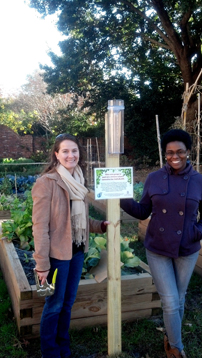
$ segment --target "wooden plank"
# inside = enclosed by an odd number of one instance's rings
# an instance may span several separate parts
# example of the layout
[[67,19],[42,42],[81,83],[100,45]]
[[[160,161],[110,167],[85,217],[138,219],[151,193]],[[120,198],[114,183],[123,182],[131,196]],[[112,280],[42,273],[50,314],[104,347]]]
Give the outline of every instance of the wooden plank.
[[136,295],[145,293],[149,293],[156,292],[156,289],[154,285],[153,284],[152,277],[148,275],[150,274],[142,273],[138,280],[138,276],[134,277],[132,280],[128,279],[125,279],[124,275],[122,278],[122,292],[123,298],[125,294]]
[[[195,271],[198,275],[202,276],[202,247],[201,247],[200,251],[199,252],[199,256],[196,263],[194,270],[194,273]],[[201,245],[202,246],[202,240],[200,241]]]
[[20,303],[20,299],[18,294],[16,294],[15,288],[12,284],[12,282],[11,280],[9,287],[7,286],[10,298],[11,298],[12,306],[13,311],[16,322],[18,329],[20,329],[20,306],[19,308]]
[[194,272],[195,271],[198,275],[202,276],[202,268],[198,266],[195,266]]
[[[75,302],[75,303],[72,309],[72,313],[71,315],[72,319],[84,318],[91,317],[96,317],[101,315],[107,315],[107,305],[106,300],[100,301],[88,300],[90,301],[80,302],[81,303]],[[156,301],[151,299],[153,298],[153,297],[151,293],[149,294],[140,295],[132,296],[134,295],[128,296],[126,296],[122,297],[122,313],[130,311],[130,312],[132,316],[133,312],[139,309],[142,310],[152,308],[160,308],[161,304],[160,300]]]
[[140,264],[139,265],[140,269],[142,269],[149,273],[151,276],[151,272],[149,266],[141,260],[140,259]]
[[[85,322],[83,319],[75,319],[71,320],[70,324],[70,328],[73,329],[81,329],[86,327],[87,326],[93,326],[106,325],[107,319],[107,315],[101,315],[103,316],[91,317],[85,318]],[[138,319],[148,318],[151,317],[152,310],[151,309],[147,309],[145,310],[138,310],[131,313],[132,312],[124,312],[122,315],[122,322],[128,321],[129,322],[134,321]],[[86,325],[85,323],[86,321]]]
[[[107,315],[102,316],[85,318],[85,321],[81,318],[75,319],[71,319],[70,325],[70,329],[77,329],[79,330],[89,326],[89,327],[102,325],[106,326],[107,320]],[[130,312],[124,312],[122,315],[122,321],[125,322],[132,322],[138,319],[148,318],[151,317],[152,311],[151,309],[146,309],[144,310],[139,310],[135,311],[131,314]],[[40,324],[34,324],[36,325],[32,325],[31,330],[32,328],[32,333],[29,335],[25,335],[30,339],[38,337],[39,337],[40,333]]]
[[[30,298],[32,297],[32,293],[31,288],[28,281],[16,251],[12,243],[13,242],[9,242],[5,239],[1,240],[0,241],[1,248],[0,251],[2,253],[0,259],[0,263],[2,271],[4,274],[6,283],[9,288],[10,281],[12,281],[14,288],[15,286],[15,291],[19,293],[19,296],[21,300],[25,299]],[[6,271],[4,268],[6,264]],[[10,272],[5,272],[8,271]]]
[[24,309],[29,308],[27,309],[34,307],[43,307],[45,302],[45,301],[44,297],[38,297],[38,301],[37,299],[23,300],[20,301],[20,309]]
[[197,266],[202,267],[202,255],[199,254],[196,264]]
[[[110,355],[122,352],[121,316],[121,287],[120,252],[120,199],[107,199],[107,219],[110,223],[107,229],[107,254],[108,258],[107,263],[107,308],[108,316],[107,314],[108,330],[108,354]],[[120,154],[108,154],[109,126],[108,128],[109,117],[106,113],[105,120],[105,158],[106,168],[119,167],[120,163]]]
[[40,324],[35,324],[37,325],[33,325],[32,328],[32,337],[34,337],[34,338],[39,336],[40,334]]
[[20,302],[25,298],[31,298],[30,286],[28,282],[23,269],[20,262],[15,249],[12,242],[11,244],[5,240],[0,240],[0,264],[1,268],[8,290],[12,303],[13,311],[16,319],[16,323],[19,330],[21,323],[20,316]]
[[108,355],[117,353],[121,351],[121,281],[120,258],[120,201],[119,199],[107,200],[107,220],[111,223],[108,227],[107,234],[107,251],[108,255],[107,274],[108,279],[107,282],[107,301],[108,323]]
[[39,324],[40,322],[40,316],[35,316],[37,317],[28,317],[21,319],[20,326],[20,327],[27,326],[31,326],[35,324]]
[[0,210],[0,220],[10,219],[11,217],[11,215],[10,210]]
[[[7,285],[7,287],[10,293],[12,287],[12,291],[15,290],[18,297],[20,298],[21,292],[20,293],[20,289],[17,285],[16,287],[16,282],[15,277],[13,272],[13,268],[10,263],[9,260],[8,253],[7,255],[8,248],[8,244],[6,247],[5,244],[5,240],[0,240],[0,264],[4,279]],[[10,248],[11,248],[13,244],[11,244]]]
[[[129,299],[131,300],[124,300],[124,304],[122,304],[122,313],[124,312],[128,312],[130,311],[132,316],[134,311],[139,310],[137,309],[142,310],[152,308],[161,308],[161,304],[160,300],[155,301],[152,301],[152,295],[150,296],[146,295],[142,295],[142,299],[139,295],[139,299],[137,299],[138,295],[135,300]],[[151,298],[151,302],[150,300]]]

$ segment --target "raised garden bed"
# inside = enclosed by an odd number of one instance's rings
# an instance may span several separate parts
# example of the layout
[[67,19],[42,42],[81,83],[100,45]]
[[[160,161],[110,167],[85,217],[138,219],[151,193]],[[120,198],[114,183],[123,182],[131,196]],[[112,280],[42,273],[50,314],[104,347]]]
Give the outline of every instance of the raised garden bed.
[[11,215],[10,210],[0,210],[0,220],[9,219],[11,218]]
[[[26,338],[33,338],[39,336],[40,319],[44,303],[44,298],[38,297],[36,291],[36,285],[30,285],[28,281],[14,246],[13,243],[9,243],[6,239],[0,240],[0,264],[9,292],[12,302],[13,309],[20,335]],[[140,272],[135,274],[122,276],[122,321],[132,321],[142,318],[148,318],[153,315],[158,314],[161,310],[161,303],[155,287],[148,266],[142,262],[138,268]],[[107,279],[99,284],[93,279],[81,280],[79,286],[76,300],[72,310],[71,324],[70,327],[80,329],[85,327],[103,324],[107,325]]]
[[[202,276],[202,247],[200,250],[198,259],[196,264],[195,267],[194,271],[201,276]],[[201,247],[202,245],[202,239],[201,241]]]

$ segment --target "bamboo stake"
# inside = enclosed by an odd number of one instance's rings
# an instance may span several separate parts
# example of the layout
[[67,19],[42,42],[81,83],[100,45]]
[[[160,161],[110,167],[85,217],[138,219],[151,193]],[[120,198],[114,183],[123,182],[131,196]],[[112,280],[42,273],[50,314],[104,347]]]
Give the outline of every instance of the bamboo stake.
[[199,79],[202,74],[202,69],[201,69],[198,76],[197,75],[197,79],[196,79],[194,84],[192,84],[194,85],[189,88],[193,87],[192,88],[190,92],[188,97],[188,101],[186,102],[188,102],[194,90],[197,85]]
[[90,140],[90,162],[89,160],[90,164],[89,162],[90,166],[90,172],[91,186],[93,182],[92,173],[92,148],[91,137]]
[[15,174],[15,186],[16,198],[17,196],[17,181],[16,172]]
[[187,82],[186,85],[186,89],[184,93],[184,102],[182,108],[182,112],[181,117],[183,120],[183,126],[185,131],[186,129],[186,118],[188,103],[192,95],[195,88],[196,87],[200,77],[202,74],[202,69],[201,69],[196,79],[194,84],[189,88],[189,84]]
[[157,135],[158,147],[159,151],[160,165],[161,169],[163,166],[162,154],[161,145],[160,135],[159,124],[158,115],[154,116],[156,117],[156,123]]
[[187,109],[189,98],[188,100],[189,96],[189,83],[186,83],[186,87],[184,95],[184,102],[182,108],[182,113],[183,125],[183,129],[186,130],[186,119]]
[[[107,241],[108,263],[107,272],[108,276],[107,287],[107,301],[108,327],[108,354],[112,355],[121,353],[122,348],[121,333],[121,281],[120,258],[120,199],[107,199],[107,220],[111,222],[107,230]],[[119,167],[119,154],[114,154],[112,155],[108,154],[108,116],[106,113],[105,120],[105,145],[106,167]]]
[[90,184],[89,169],[89,140],[87,137],[87,176],[88,186]]
[[199,173],[200,171],[200,93],[197,94],[198,100],[198,113],[197,130],[197,152],[196,165],[196,169]]
[[100,160],[99,149],[97,137],[95,138],[96,140],[97,153],[98,159],[98,163],[100,169]]

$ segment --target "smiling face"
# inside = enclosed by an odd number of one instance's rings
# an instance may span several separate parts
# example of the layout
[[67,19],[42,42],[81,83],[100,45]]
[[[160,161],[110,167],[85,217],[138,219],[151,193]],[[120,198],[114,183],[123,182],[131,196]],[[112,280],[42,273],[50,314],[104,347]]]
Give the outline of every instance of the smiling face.
[[166,147],[166,156],[167,162],[173,169],[175,173],[176,174],[183,170],[186,166],[187,160],[187,155],[188,155],[190,151],[188,150],[187,149],[184,143],[179,141],[175,141],[168,143]]
[[63,140],[60,144],[59,151],[55,153],[57,159],[60,163],[62,165],[72,174],[73,174],[74,169],[78,163],[79,161],[79,150],[78,145],[74,142],[70,140]]

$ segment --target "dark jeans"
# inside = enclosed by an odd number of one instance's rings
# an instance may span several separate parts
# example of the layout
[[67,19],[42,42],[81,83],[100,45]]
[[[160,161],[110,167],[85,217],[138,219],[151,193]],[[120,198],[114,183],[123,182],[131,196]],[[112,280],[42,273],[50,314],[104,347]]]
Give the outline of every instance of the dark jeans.
[[46,297],[46,300],[42,315],[40,328],[41,344],[41,349],[43,358],[66,358],[71,354],[70,347],[70,338],[68,333],[71,316],[71,310],[76,297],[78,287],[82,271],[84,256],[83,251],[78,251],[71,260],[59,260],[52,258],[50,259],[51,265],[51,269],[48,278],[48,282],[52,277],[53,273],[57,267],[58,269],[55,292],[52,296]]

